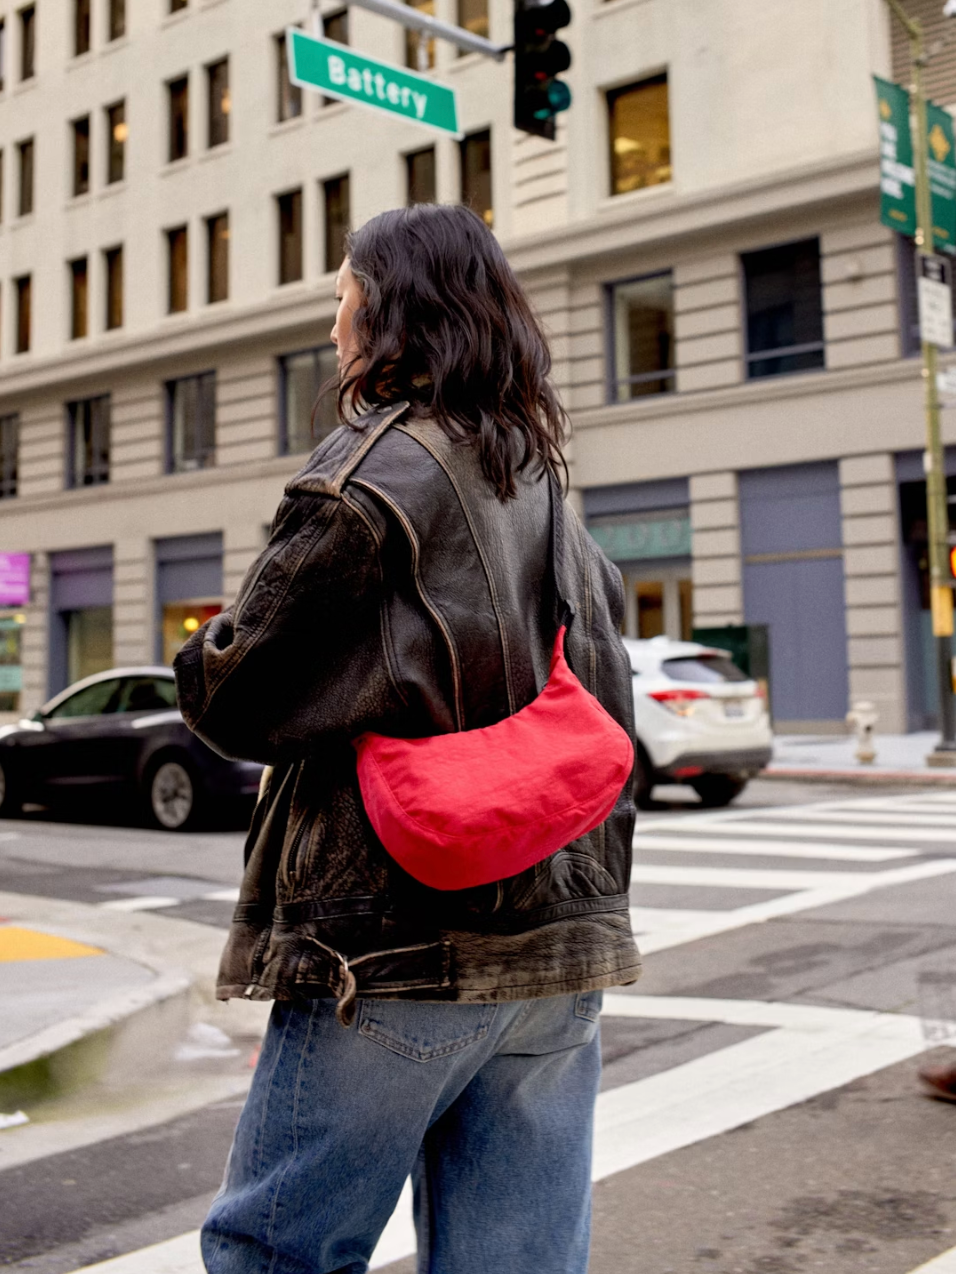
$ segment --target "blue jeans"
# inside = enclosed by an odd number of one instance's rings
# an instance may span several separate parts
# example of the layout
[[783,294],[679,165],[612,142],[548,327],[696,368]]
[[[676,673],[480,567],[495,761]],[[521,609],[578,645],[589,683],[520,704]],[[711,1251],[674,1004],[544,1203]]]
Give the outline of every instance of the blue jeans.
[[413,1177],[419,1272],[429,1274],[584,1274],[588,1264],[593,1113],[600,1072],[598,1025],[600,991],[502,1004],[448,1004],[361,999],[352,1025],[345,1030],[334,1018],[334,1000],[275,1004],[249,1096],[237,1129],[223,1184],[202,1230],[202,1252],[209,1274],[363,1274],[409,1174]]

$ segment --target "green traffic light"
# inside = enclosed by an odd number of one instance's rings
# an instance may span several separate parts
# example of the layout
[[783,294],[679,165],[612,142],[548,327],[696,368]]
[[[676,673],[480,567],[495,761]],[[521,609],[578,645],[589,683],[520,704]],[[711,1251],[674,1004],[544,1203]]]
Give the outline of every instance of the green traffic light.
[[572,96],[569,86],[562,81],[554,81],[546,88],[547,105],[533,112],[534,118],[544,120],[550,119],[556,114],[569,108],[572,100]]

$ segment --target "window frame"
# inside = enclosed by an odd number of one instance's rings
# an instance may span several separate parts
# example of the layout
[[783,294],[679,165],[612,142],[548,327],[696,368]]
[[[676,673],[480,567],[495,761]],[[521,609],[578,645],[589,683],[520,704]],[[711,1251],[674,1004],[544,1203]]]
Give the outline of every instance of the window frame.
[[[312,355],[314,368],[317,372],[319,357],[322,351],[335,350],[335,346],[328,342],[319,345],[309,346],[287,351],[275,357],[278,379],[278,420],[277,454],[284,456],[309,454],[304,450],[292,451],[289,444],[290,437],[288,415],[288,387],[287,382],[288,370],[287,366],[288,360],[308,354]],[[311,449],[324,439],[316,438]]]
[[[0,415],[0,499],[16,498],[18,491],[19,446],[20,436],[20,417],[18,412],[8,412]],[[12,445],[8,451],[7,442],[12,436]],[[10,454],[12,450],[12,461]]]
[[32,3],[22,7],[17,11],[19,19],[20,53],[19,82],[24,83],[36,77],[36,35],[37,13],[36,4]]
[[[462,136],[458,144],[459,164],[459,184],[460,202],[480,216],[491,229],[494,225],[494,202],[495,198],[493,129],[489,125],[483,128],[474,130]],[[487,136],[489,161],[488,170],[489,184],[490,220],[470,202],[465,189],[466,163],[465,165],[466,147]]]
[[[121,243],[102,250],[105,277],[104,298],[105,307],[104,318],[104,331],[122,330],[125,320],[124,248]],[[117,296],[114,286],[118,279],[118,306],[116,302]],[[118,321],[113,321],[118,311]]]
[[127,34],[127,5],[126,0],[108,0],[107,25],[107,42],[111,43],[116,40],[121,39]]
[[[214,467],[216,463],[217,435],[217,378],[215,368],[172,378],[164,381],[165,408],[165,473],[170,474],[186,473]],[[211,442],[197,455],[195,464],[178,464],[174,449],[175,401],[176,387],[193,381],[197,387],[197,394],[201,396],[204,382],[207,386],[211,385],[212,419]]]
[[[674,187],[671,130],[671,80],[669,66],[650,74],[645,74],[641,78],[614,85],[603,90],[606,135],[607,189],[606,194],[609,199],[618,199],[623,196],[634,195],[659,187]],[[657,182],[640,186],[630,191],[615,191],[615,163],[612,121],[614,102],[629,93],[662,84],[667,89],[667,129],[670,176],[666,182]]]
[[[30,352],[32,341],[32,273],[27,273],[14,279],[15,329],[15,353],[18,355]],[[24,311],[27,319],[24,325]],[[27,302],[24,307],[24,296]]]
[[[294,119],[302,118],[305,113],[303,89],[292,82],[289,71],[286,29],[273,35],[273,48],[276,60],[276,111],[275,122],[279,124],[286,123]],[[287,98],[290,105],[297,104],[297,109],[284,110]]]
[[[229,211],[226,209],[205,217],[206,240],[206,305],[219,304],[229,299],[230,289],[230,246],[231,232]],[[214,281],[216,277],[216,246],[219,241],[216,237],[216,227],[221,221],[225,222],[225,234],[222,238],[224,256],[223,271],[225,284],[221,295],[214,295]]]
[[[128,124],[126,118],[126,97],[113,102],[104,107],[107,126],[107,139],[106,158],[107,162],[106,185],[114,185],[125,181],[125,147],[128,136]],[[126,130],[121,140],[115,139],[115,130],[120,125]],[[119,154],[119,175],[114,175],[114,158]],[[113,116],[118,110],[123,117],[115,121]]]
[[73,0],[73,59],[84,56],[92,51],[92,5],[91,0]]
[[[402,157],[404,162],[406,207],[412,207],[422,203],[437,202],[437,171],[438,167],[437,152],[437,147],[433,144],[425,147],[419,147],[412,151],[405,152]],[[431,154],[433,187],[431,199],[412,201],[412,162],[427,154]]]
[[[228,144],[230,140],[231,90],[230,85],[230,59],[227,55],[205,65],[206,82],[206,150],[212,150]],[[216,77],[224,70],[225,84],[219,84]]]
[[[69,490],[79,490],[88,487],[105,485],[111,481],[111,395],[106,393],[68,401],[65,405],[67,430],[66,445],[65,486]],[[89,466],[84,466],[82,473],[78,472],[76,463],[77,451],[77,427],[82,425],[81,415],[85,415],[89,420],[90,447],[91,453],[97,450],[105,454],[105,459],[93,460]],[[94,419],[94,412],[97,406],[104,406],[106,410],[99,421]],[[98,447],[95,431],[98,424],[105,435],[105,448],[101,436]]]
[[[189,308],[189,245],[188,222],[176,226],[167,228],[164,233],[166,244],[167,266],[167,315],[186,313]],[[181,280],[177,268],[178,264],[177,248],[178,244],[182,244],[182,275]],[[182,303],[176,303],[180,298]]]
[[[666,268],[608,281],[603,284],[603,298],[605,345],[605,406],[628,406],[647,398],[658,399],[666,393],[677,393],[677,349],[676,334],[673,342],[674,364],[672,368],[625,377],[617,375],[617,365],[615,319],[615,288],[663,277],[670,277],[673,291],[674,268]],[[615,395],[622,384],[646,384],[655,381],[672,381],[672,388],[658,391],[658,393],[620,399]]]
[[[283,287],[302,282],[305,276],[304,225],[304,186],[299,186],[275,194],[274,201],[276,220],[277,286]],[[285,259],[283,229],[283,200],[294,200],[298,195],[298,273],[283,278]],[[294,207],[294,203],[289,206]]]
[[[323,273],[336,273],[345,257],[344,243],[351,223],[351,172],[347,171],[321,181],[322,193],[323,241]],[[330,216],[330,204],[334,196],[333,188],[338,187],[340,192],[344,184],[345,194],[344,202],[346,214],[344,227],[341,231],[341,243],[337,249],[332,237],[333,229],[333,220]]]
[[[189,119],[190,101],[190,77],[188,71],[166,81],[167,113],[167,163],[171,164],[181,162],[189,157],[190,135]],[[184,107],[182,114],[182,153],[175,153],[177,148],[174,144],[178,136],[176,125],[178,117],[174,112],[174,102],[180,101],[180,94]]]
[[[737,253],[738,281],[742,336],[742,374],[744,383],[759,381],[772,381],[782,377],[817,373],[827,370],[826,355],[826,336],[823,291],[824,282],[822,268],[823,257],[819,234],[780,241]],[[789,248],[812,242],[816,243],[820,285],[819,302],[821,337],[819,341],[807,342],[760,351],[750,351],[750,313],[748,301],[748,281],[744,258]],[[756,376],[751,375],[751,364],[773,358],[797,357],[801,354],[820,352],[823,361],[817,366],[774,372]]]
[[[75,199],[89,194],[91,189],[91,117],[88,113],[79,117],[74,118],[70,123],[73,155],[72,170],[72,184],[71,197]],[[85,124],[86,161],[81,161],[80,154],[80,141],[83,136],[82,128]],[[80,181],[81,167],[85,162],[85,184]]]
[[[70,341],[85,339],[89,334],[89,258],[87,254],[68,261],[70,289]],[[79,311],[76,303],[77,299],[79,270],[81,264],[84,281],[83,288],[82,331],[77,330],[78,326],[77,319]]]
[[[31,136],[17,143],[19,188],[18,193],[18,217],[23,218],[33,215],[35,207],[35,191],[36,153],[35,136]],[[29,171],[29,181],[25,181],[25,175]],[[29,154],[29,162],[26,161]]]

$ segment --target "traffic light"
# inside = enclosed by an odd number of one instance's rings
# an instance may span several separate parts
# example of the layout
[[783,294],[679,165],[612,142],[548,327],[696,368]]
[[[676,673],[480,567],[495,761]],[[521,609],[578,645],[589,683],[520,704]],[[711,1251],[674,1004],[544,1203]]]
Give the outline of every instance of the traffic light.
[[947,558],[950,576],[952,580],[956,581],[956,542],[951,541],[947,548]]
[[566,0],[547,0],[543,3],[535,3],[531,0],[515,0],[514,25],[514,125],[517,129],[554,141],[556,132],[555,115],[571,106],[571,92],[567,84],[556,77],[571,66],[571,55],[568,46],[555,38],[555,32],[569,25],[571,18],[571,11]]

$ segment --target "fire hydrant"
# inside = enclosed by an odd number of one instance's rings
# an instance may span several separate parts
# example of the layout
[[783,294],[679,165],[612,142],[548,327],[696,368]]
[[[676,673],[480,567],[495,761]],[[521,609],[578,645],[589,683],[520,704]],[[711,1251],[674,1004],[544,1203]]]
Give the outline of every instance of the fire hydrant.
[[855,731],[857,742],[855,756],[860,763],[870,764],[877,758],[873,738],[874,728],[879,718],[874,703],[859,700],[846,715],[847,724]]

